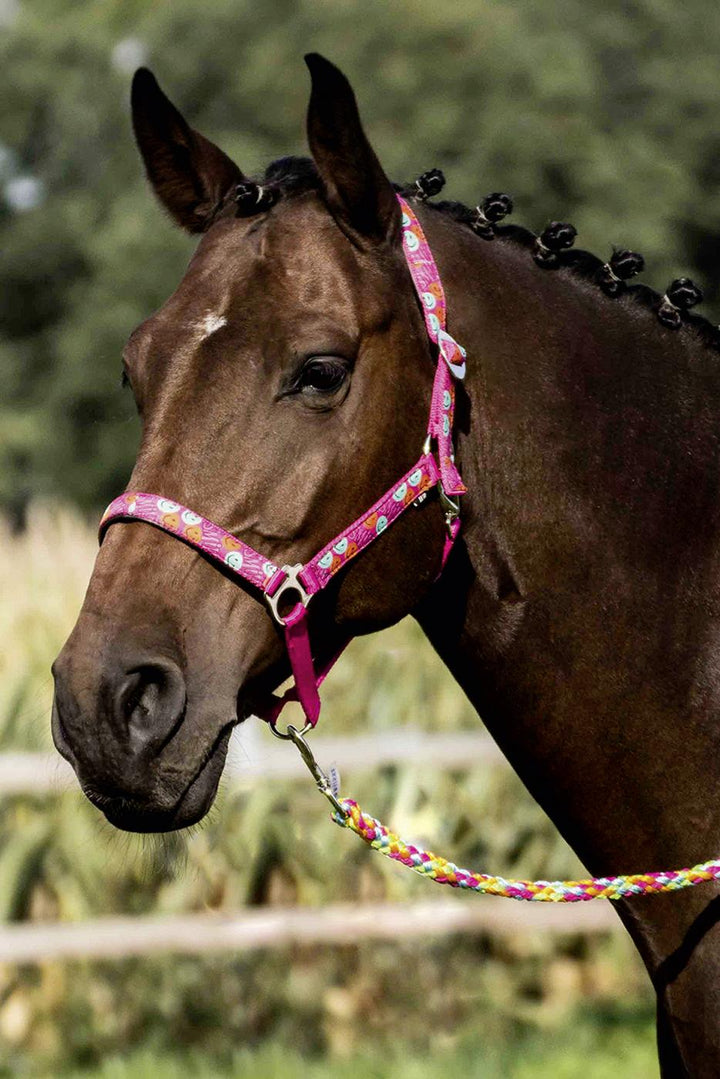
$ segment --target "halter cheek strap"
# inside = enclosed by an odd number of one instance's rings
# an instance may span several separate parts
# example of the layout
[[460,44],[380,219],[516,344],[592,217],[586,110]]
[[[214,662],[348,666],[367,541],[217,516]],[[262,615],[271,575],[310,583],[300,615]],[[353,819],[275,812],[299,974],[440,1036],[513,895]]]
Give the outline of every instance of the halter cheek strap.
[[453,424],[455,397],[454,380],[464,378],[466,352],[446,330],[446,300],[437,267],[417,217],[404,198],[397,196],[402,210],[403,251],[423,313],[428,336],[438,350],[426,443],[418,460],[377,502],[304,564],[281,567],[215,523],[179,503],[155,494],[128,491],[111,502],[100,523],[100,541],[111,524],[136,520],[149,523],[195,548],[219,567],[258,591],[268,603],[271,613],[282,628],[295,685],[280,698],[271,696],[262,716],[277,734],[276,720],[288,700],[298,700],[305,714],[307,727],[315,727],[320,713],[319,686],[350,640],[345,640],[325,666],[317,670],[312,656],[306,610],[313,596],[327,586],[336,574],[398,519],[409,506],[421,503],[436,488],[445,514],[447,530],[442,559],[443,568],[460,529],[458,497],[466,490],[454,461]]

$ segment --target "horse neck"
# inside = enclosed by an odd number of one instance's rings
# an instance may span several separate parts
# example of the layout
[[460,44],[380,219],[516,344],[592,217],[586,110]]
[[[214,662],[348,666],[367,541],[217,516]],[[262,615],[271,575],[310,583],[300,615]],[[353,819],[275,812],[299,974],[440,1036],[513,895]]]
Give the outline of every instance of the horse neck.
[[[654,324],[653,314],[626,301],[613,301],[565,271],[541,271],[518,244],[484,242],[434,214],[426,224],[447,291],[451,330],[468,349],[467,402],[460,402],[458,456],[469,493],[463,500],[463,543],[417,617],[525,783],[593,870],[616,869],[621,855],[656,865],[673,858],[707,857],[709,836],[720,833],[714,790],[720,777],[718,560],[720,389],[716,357],[684,331],[675,335]],[[588,791],[620,809],[635,802],[631,816],[619,811],[615,824],[588,808]]]

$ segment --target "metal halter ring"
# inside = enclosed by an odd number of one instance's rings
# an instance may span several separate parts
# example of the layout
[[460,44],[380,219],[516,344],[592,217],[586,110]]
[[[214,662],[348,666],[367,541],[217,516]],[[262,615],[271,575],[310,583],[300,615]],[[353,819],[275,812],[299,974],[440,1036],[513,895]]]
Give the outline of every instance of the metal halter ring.
[[296,593],[298,597],[297,602],[306,608],[310,601],[311,597],[299,579],[299,573],[305,568],[299,563],[292,566],[286,565],[281,568],[287,576],[272,595],[265,593],[265,599],[275,620],[282,626],[286,625],[286,618],[280,613],[279,604],[283,596],[290,592]]
[[274,736],[281,740],[290,740],[298,744],[297,739],[302,737],[313,729],[313,725],[308,721],[300,731],[291,724],[289,724],[285,732],[278,729],[276,725],[276,721],[272,721],[268,724]]

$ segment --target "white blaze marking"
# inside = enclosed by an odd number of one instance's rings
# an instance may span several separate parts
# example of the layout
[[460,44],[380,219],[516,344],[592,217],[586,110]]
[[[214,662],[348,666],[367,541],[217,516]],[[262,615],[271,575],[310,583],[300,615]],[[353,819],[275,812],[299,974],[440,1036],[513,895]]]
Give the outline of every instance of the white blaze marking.
[[219,330],[227,324],[227,320],[224,316],[220,316],[214,313],[208,312],[200,321],[197,325],[199,330],[200,340],[203,340]]

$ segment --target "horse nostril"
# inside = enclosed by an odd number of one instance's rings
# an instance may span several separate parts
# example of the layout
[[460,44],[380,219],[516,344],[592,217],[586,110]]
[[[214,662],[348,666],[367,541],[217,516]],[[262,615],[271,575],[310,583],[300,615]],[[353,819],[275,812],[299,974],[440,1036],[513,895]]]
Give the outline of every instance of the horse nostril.
[[116,700],[116,713],[121,726],[126,728],[131,749],[135,752],[151,750],[159,751],[172,737],[180,725],[184,716],[186,701],[185,684],[180,670],[173,664],[164,661],[140,665],[127,672],[121,684]]

